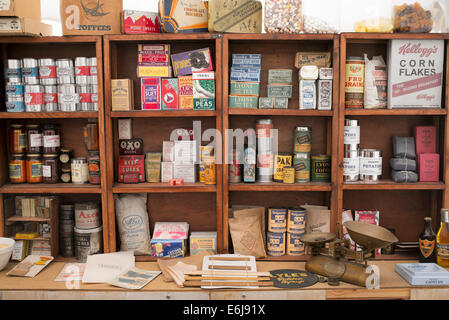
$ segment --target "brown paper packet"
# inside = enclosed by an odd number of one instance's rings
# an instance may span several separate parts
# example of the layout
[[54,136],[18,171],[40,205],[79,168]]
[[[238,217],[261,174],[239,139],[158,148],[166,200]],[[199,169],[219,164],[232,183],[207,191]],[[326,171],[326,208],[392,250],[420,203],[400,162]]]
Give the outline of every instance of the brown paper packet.
[[302,207],[306,209],[306,233],[319,232],[330,233],[330,211],[327,207],[323,206],[309,205],[303,205]]
[[230,210],[230,217],[234,217],[236,218],[248,216],[256,215],[259,219],[264,246],[266,245],[266,239],[265,234],[266,228],[266,224],[265,207],[255,206],[233,205],[231,209]]
[[179,262],[183,262],[184,264],[191,265],[195,265],[197,268],[197,270],[202,270],[203,258],[206,256],[214,255],[214,252],[210,251],[203,251],[194,255],[182,258],[166,258],[157,260],[159,267],[162,272],[163,280],[166,282],[172,282],[174,281],[167,268],[175,265]]
[[265,248],[263,239],[264,237],[261,232],[261,228],[259,218],[255,215],[251,215],[253,216],[248,216],[229,219],[229,225],[235,254],[238,254],[255,256],[255,258],[265,258],[266,256]]

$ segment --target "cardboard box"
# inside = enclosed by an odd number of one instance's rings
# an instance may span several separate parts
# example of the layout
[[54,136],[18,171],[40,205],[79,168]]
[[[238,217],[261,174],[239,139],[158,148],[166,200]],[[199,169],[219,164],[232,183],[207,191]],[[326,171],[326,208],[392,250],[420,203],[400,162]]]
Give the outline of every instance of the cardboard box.
[[442,88],[444,68],[444,40],[392,40],[389,42],[388,55],[388,109],[407,108],[441,108],[442,102]]
[[415,135],[416,154],[429,153],[436,153],[436,126],[417,126],[414,131]]
[[41,20],[41,1],[31,0],[0,0],[0,16],[14,17],[27,18],[32,19],[38,22],[42,21]]
[[209,25],[208,23],[209,32],[245,33],[262,33],[262,3],[258,1],[238,0],[208,0],[209,8]]
[[181,1],[173,0],[159,0],[159,12],[163,32],[170,33],[193,33],[208,32],[208,15],[207,2],[198,0],[185,0]]
[[120,34],[120,17],[122,9],[122,0],[81,1],[77,0],[60,0],[60,10],[63,35],[92,35],[115,34]]
[[316,109],[316,85],[315,80],[300,80],[299,93],[299,105],[300,105],[299,109],[303,110]]
[[261,80],[261,69],[259,68],[249,68],[231,67],[230,81],[254,82],[260,82]]
[[161,153],[147,153],[146,156],[145,161],[145,165],[146,181],[150,183],[159,183],[160,181],[161,167],[161,160],[162,156]]
[[[194,141],[174,141],[174,160],[177,164],[180,163],[195,163],[197,160],[197,148],[196,141],[192,140]],[[176,180],[179,177],[175,177]]]
[[141,94],[142,110],[161,110],[161,79],[158,77],[145,77],[141,79]]
[[161,182],[164,183],[168,183],[172,178],[173,180],[173,162],[162,162],[161,167]]
[[118,175],[118,182],[125,183],[134,183],[145,182],[144,155],[134,155],[130,156],[119,156]]
[[159,22],[159,17],[158,13],[130,10],[123,10],[121,16],[121,29],[122,33],[127,34],[143,34],[160,33]]
[[186,253],[186,247],[187,239],[156,239],[152,238],[150,242],[152,252],[152,256],[157,258],[168,257],[173,258],[177,258],[184,257]]
[[170,66],[170,58],[169,54],[161,54],[163,53],[157,54],[153,54],[139,53],[138,56],[138,61],[139,65],[144,66]]
[[269,69],[268,72],[268,84],[292,84],[293,72],[291,69]]
[[211,251],[215,253],[216,253],[217,247],[217,232],[192,232],[190,236],[190,255],[194,255],[202,251]]
[[267,96],[271,98],[279,97],[282,98],[292,98],[293,92],[293,85],[277,84],[276,85],[270,84],[271,85],[267,85]]
[[230,94],[233,95],[242,95],[259,96],[260,92],[260,83],[258,82],[245,82],[231,81],[230,86]]
[[141,78],[144,77],[171,77],[172,75],[172,70],[170,66],[159,66],[149,65],[151,66],[138,65],[137,70],[137,77]]
[[439,170],[440,166],[439,163],[440,159],[440,155],[435,153],[430,154],[420,154],[417,156],[418,162],[417,162],[419,177],[419,182],[439,182]]
[[174,179],[182,179],[187,183],[195,183],[197,180],[197,176],[196,165],[192,163],[193,164],[174,163],[174,171],[173,176],[174,174]]
[[162,109],[165,110],[177,110],[178,108],[178,79],[176,78],[169,78],[165,79],[161,79],[161,99]]
[[4,17],[0,17],[0,34],[12,35],[29,36],[52,36],[52,26],[42,23],[38,21],[27,18]]
[[123,140],[132,139],[132,119],[128,118],[129,119],[118,119],[118,124],[119,140]]
[[215,110],[215,71],[210,71],[208,72],[194,72],[192,77],[193,85],[193,96],[194,110]]
[[173,162],[174,160],[174,142],[172,141],[163,141],[163,154],[162,161],[165,162]]
[[179,109],[186,110],[192,110],[193,108],[193,82],[191,74],[186,76],[179,76],[178,79],[178,87]]
[[213,71],[213,65],[211,52],[209,48],[203,48],[205,49],[200,49],[171,55],[172,64],[175,77],[186,75],[190,75],[194,72],[198,72]]
[[262,55],[260,54],[232,54],[232,66],[234,67],[249,68],[261,68],[261,63]]
[[170,44],[138,44],[138,53],[141,54],[165,54],[170,55],[170,48],[171,50]]
[[318,110],[332,110],[332,81],[334,80],[319,80],[317,81],[318,91],[317,95],[318,97]]
[[239,96],[229,95],[229,108],[240,108],[257,109],[258,105],[258,100],[259,100],[258,96]]
[[130,79],[115,79],[111,81],[112,103],[112,111],[128,111],[133,110],[134,97],[133,94],[133,81]]

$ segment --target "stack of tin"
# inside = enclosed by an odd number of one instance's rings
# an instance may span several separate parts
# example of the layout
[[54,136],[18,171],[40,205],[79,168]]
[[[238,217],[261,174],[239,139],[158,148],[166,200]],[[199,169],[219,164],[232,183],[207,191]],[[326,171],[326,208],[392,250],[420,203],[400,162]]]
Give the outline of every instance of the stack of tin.
[[21,60],[15,59],[9,59],[5,70],[6,90],[7,94],[6,105],[7,112],[50,112],[63,111],[67,112],[84,111],[98,111],[98,81],[97,77],[96,58],[91,58],[77,57],[74,64],[73,59],[59,59],[45,58],[41,59],[25,58]]
[[270,119],[261,119],[257,121],[256,127],[257,147],[257,182],[271,182],[273,179],[273,165],[274,159],[273,138],[274,130],[273,121]]
[[74,211],[74,205],[61,205],[59,215],[59,230],[60,248],[60,252],[63,257],[74,257],[74,228],[75,224]]
[[100,253],[103,248],[101,220],[101,211],[99,203],[95,202],[87,202],[83,203],[75,203],[74,208],[75,223],[74,232],[74,243],[75,255],[78,262],[85,263],[89,255]]
[[352,182],[359,181],[360,175],[359,145],[360,143],[360,127],[358,121],[359,120],[345,119],[344,134],[344,165],[343,174],[345,182]]
[[309,127],[304,126],[304,127],[295,127],[293,152],[294,154],[293,161],[293,165],[295,169],[295,182],[302,183],[310,182],[311,155],[312,129]]
[[260,91],[261,73],[261,62],[262,58],[261,54],[232,54],[232,64],[230,76],[230,85],[229,108],[242,108],[257,109]]

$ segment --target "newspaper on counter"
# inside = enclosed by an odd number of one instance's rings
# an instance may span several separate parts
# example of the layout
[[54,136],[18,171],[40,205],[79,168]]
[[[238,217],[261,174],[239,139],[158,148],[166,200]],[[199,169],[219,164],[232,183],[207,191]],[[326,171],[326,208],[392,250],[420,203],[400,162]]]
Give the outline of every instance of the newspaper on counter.
[[128,251],[124,252],[120,252],[105,254],[90,255],[87,259],[85,270],[82,281],[84,283],[109,283],[109,282],[128,270],[135,267],[135,259],[133,251]]

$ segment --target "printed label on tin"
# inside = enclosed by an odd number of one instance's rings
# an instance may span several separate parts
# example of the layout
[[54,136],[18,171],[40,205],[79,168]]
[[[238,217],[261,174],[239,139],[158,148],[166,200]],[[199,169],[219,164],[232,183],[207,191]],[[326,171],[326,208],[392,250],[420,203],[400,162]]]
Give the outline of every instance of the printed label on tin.
[[76,217],[76,226],[79,228],[95,228],[99,226],[99,210],[97,209],[92,209],[88,210],[85,210],[75,211]]
[[20,164],[9,164],[9,175],[10,179],[21,179],[22,177],[22,165]]
[[59,99],[61,103],[79,103],[80,99],[80,98],[79,94],[59,94]]
[[360,172],[360,162],[359,158],[344,158],[344,164],[343,162],[344,167],[343,171],[343,175],[347,176],[351,175],[358,175]]
[[22,73],[23,77],[38,77],[38,68],[36,67],[32,68],[24,68],[22,69]]
[[91,96],[92,98],[92,94],[90,93],[80,93],[79,95],[80,99],[80,103],[91,103],[92,101]]
[[48,93],[44,95],[44,103],[58,103],[58,94],[54,93]]
[[43,137],[42,134],[30,134],[29,137],[30,137],[29,141],[30,145],[30,147],[41,147],[43,143],[42,138]]
[[377,176],[382,175],[382,159],[381,157],[379,158],[360,158],[360,174],[363,175],[370,175]]
[[42,174],[44,178],[51,178],[52,174],[51,173],[51,166],[49,166],[43,165],[42,168]]
[[[22,77],[22,69],[16,68],[18,69],[9,68],[5,68],[4,72],[5,76],[6,79],[19,78],[21,79]],[[21,81],[16,81],[19,82]]]
[[27,105],[39,105],[44,104],[44,93],[25,93],[24,97],[26,106]]
[[56,78],[56,66],[42,66],[40,67],[39,68],[39,75],[40,79],[52,79]]
[[344,129],[344,144],[360,144],[360,126],[345,126]]
[[77,66],[75,69],[75,75],[78,76],[89,76],[90,74],[90,67],[88,66]]
[[293,233],[304,233],[305,231],[305,212],[294,211],[290,210],[288,214],[288,232]]
[[24,86],[20,84],[8,84],[6,87],[6,94],[9,95],[23,95],[24,93]]
[[57,70],[57,76],[59,77],[68,76],[72,76],[74,75],[74,71],[73,67],[58,67]]
[[268,230],[271,232],[277,232],[282,233],[286,231],[287,223],[287,210],[285,209],[269,209],[269,217]]
[[60,147],[60,136],[58,135],[53,135],[49,136],[44,136],[43,138],[44,146],[45,148]]
[[23,101],[17,101],[13,102],[6,102],[7,113],[8,112],[24,112],[25,110],[25,105]]
[[91,93],[91,99],[92,103],[98,103],[99,99],[98,101],[98,95],[97,93],[93,93],[92,95]]

